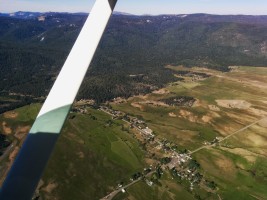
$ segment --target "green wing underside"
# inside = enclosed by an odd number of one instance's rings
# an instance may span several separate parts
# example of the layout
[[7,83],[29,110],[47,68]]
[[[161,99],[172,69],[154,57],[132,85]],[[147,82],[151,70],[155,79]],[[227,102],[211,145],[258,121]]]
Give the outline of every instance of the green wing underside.
[[[56,109],[42,115],[37,118],[28,135],[20,152],[13,165],[7,178],[9,181],[4,184],[0,195],[0,199],[16,199],[23,200],[30,199],[35,190],[35,187],[27,187],[30,185],[34,185],[38,184],[41,175],[40,171],[43,171],[58,138],[59,134],[68,115],[71,105],[66,105],[66,106]],[[14,187],[15,191],[9,189]],[[33,167],[28,167],[29,164]]]
[[60,108],[53,110],[38,117],[34,123],[31,129],[29,134],[36,134],[44,132],[44,133],[59,134],[62,128],[66,118],[70,110],[72,105],[67,105]]

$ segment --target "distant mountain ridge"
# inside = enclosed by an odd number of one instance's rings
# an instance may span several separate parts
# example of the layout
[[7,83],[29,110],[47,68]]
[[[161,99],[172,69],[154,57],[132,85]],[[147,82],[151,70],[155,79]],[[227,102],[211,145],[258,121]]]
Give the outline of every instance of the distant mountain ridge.
[[[33,19],[41,16],[45,16],[59,14],[79,15],[84,15],[84,16],[88,15],[88,13],[82,12],[68,13],[70,12],[33,12],[17,11],[19,12],[5,13],[1,13],[0,11],[0,16],[11,17],[21,19]],[[112,13],[115,15],[134,15],[132,14],[123,12],[119,12],[115,11]]]
[[[115,13],[112,17],[102,39],[93,61],[80,93],[80,97],[87,98],[95,98],[102,101],[119,96],[127,96],[149,91],[154,87],[159,87],[174,80],[172,73],[163,67],[167,65],[202,66],[224,71],[228,71],[228,66],[239,65],[267,66],[267,16],[227,15],[191,14],[147,16],[129,15],[122,13]],[[87,15],[83,13],[41,13],[19,12],[11,16],[4,14],[0,19],[0,91],[8,91],[39,96],[45,95],[52,84],[57,74],[79,33]],[[144,76],[137,79],[129,79],[129,74],[144,74]]]
[[29,12],[17,11],[19,12],[9,13],[0,13],[0,16],[10,17],[22,19],[32,19],[37,17],[43,14],[42,12]]
[[[259,21],[266,22],[267,18],[267,15],[244,15],[240,14],[236,15],[220,15],[203,13],[185,14],[167,14],[149,15],[143,14],[145,15],[138,15],[124,12],[114,11],[113,14],[116,15],[137,16],[146,16],[150,17],[163,16],[177,16],[182,18],[185,17],[191,16],[200,17],[202,21],[203,20],[211,20],[208,18],[213,17],[213,20],[221,21],[225,21],[226,18],[229,21],[233,21],[238,22],[236,21],[243,22],[249,22],[245,20],[247,20],[255,22]],[[16,11],[18,12],[5,13],[1,13],[0,11],[0,16],[4,16],[17,18],[26,19],[32,19],[43,15],[47,16],[48,15],[59,14],[80,15],[88,15],[88,13],[84,12],[76,12],[72,13],[68,12],[44,12]]]

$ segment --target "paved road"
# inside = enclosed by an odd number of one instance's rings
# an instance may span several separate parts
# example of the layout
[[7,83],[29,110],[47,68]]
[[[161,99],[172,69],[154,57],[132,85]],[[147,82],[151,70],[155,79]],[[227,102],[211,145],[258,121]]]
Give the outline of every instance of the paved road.
[[[110,193],[110,194],[100,200],[110,200],[114,198],[122,189],[125,189],[141,180],[141,178],[140,178],[136,180],[123,187],[116,190]],[[258,123],[262,120],[266,118],[266,117],[263,118],[258,120],[236,131],[230,134],[219,141],[217,142],[219,143],[241,132]],[[216,145],[218,143],[216,143],[209,145],[205,145],[194,150],[188,153],[190,154],[190,155],[199,151],[203,149],[212,147]],[[155,172],[153,171],[149,173],[145,176],[148,176],[153,173]],[[135,126],[136,129],[142,132],[139,128]],[[103,111],[111,115],[113,115],[112,114],[105,111],[101,109]],[[122,120],[128,123],[129,123],[128,121],[124,120]],[[175,164],[177,164],[176,162]],[[220,196],[219,197],[220,199]]]
[[[135,125],[132,126],[135,128],[140,132],[146,135],[147,133],[141,129],[139,128]],[[112,116],[114,116],[114,115],[108,112],[103,109],[98,109]],[[130,124],[132,123],[124,119],[121,120],[129,124]]]
[[[122,187],[115,190],[106,196],[100,199],[101,200],[110,200],[114,198],[119,192],[121,192],[122,189],[125,189],[138,182],[143,179],[142,178],[141,176],[140,178],[139,178],[136,180]],[[150,172],[144,176],[146,177],[151,175],[155,172],[157,171],[150,171],[152,172]]]
[[[222,139],[217,143],[219,143],[231,137],[236,134],[241,132],[256,124],[265,118],[265,117],[252,123],[232,133]],[[190,155],[199,151],[205,148],[209,148],[215,146],[216,144],[215,142],[214,144],[208,145],[206,145],[194,150],[189,153]]]
[[100,108],[99,110],[104,112],[112,116],[114,116],[114,115],[110,113],[105,110]]
[[119,192],[121,192],[122,189],[125,189],[134,184],[140,181],[142,179],[140,178],[136,180],[123,187],[117,189],[112,192],[108,195],[101,199],[102,200],[110,200],[114,198]]

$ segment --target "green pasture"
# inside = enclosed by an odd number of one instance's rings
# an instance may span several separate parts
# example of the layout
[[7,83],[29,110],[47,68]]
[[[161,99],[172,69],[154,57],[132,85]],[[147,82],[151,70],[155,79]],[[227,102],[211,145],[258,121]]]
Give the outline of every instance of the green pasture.
[[[199,151],[195,155],[196,159],[200,161],[202,172],[207,177],[214,181],[218,186],[218,192],[223,199],[256,199],[252,196],[256,196],[263,199],[267,198],[267,177],[266,179],[267,160],[259,157],[257,158],[255,163],[250,163],[244,158],[240,155],[234,154],[227,151],[222,150],[218,149],[208,149]],[[242,166],[242,168],[239,167]]]
[[[134,140],[130,134],[120,129],[121,125],[114,120],[110,127],[106,126],[111,117],[104,113],[93,109],[89,109],[90,115],[85,115],[73,113],[71,116],[75,115],[74,119],[69,119],[66,124],[64,130],[59,139],[42,179],[47,183],[52,180],[58,183],[58,187],[53,192],[53,196],[59,196],[63,199],[98,199],[106,195],[107,192],[111,192],[114,187],[121,181],[128,181],[133,173],[142,170],[144,165],[143,160],[143,153],[138,146],[138,143]],[[48,195],[47,193],[41,193],[44,197]]]

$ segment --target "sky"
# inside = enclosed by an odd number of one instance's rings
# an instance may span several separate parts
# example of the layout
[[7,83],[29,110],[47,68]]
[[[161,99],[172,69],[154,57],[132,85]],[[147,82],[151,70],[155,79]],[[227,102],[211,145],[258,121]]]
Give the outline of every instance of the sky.
[[[160,14],[185,14],[198,13],[221,14],[237,14],[260,15],[267,15],[267,0],[119,0],[114,11],[117,11],[140,15],[145,14],[157,15]],[[90,11],[95,0],[26,0],[0,0],[0,12],[8,13],[18,11],[27,11],[46,12],[50,11],[55,12],[90,12]]]

